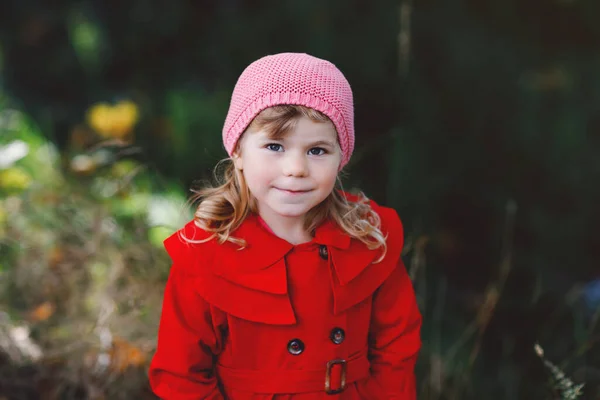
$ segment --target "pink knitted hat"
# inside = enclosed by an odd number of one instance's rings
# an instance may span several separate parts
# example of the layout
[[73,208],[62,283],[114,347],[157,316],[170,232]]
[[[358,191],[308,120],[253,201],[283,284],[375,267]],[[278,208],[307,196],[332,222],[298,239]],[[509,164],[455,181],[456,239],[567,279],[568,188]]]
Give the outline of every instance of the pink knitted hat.
[[268,107],[286,104],[310,107],[327,115],[335,125],[342,153],[342,159],[340,168],[347,164],[354,149],[354,120],[352,91],[348,82],[342,73],[331,62],[301,53],[283,53],[264,57],[252,63],[243,71],[235,86],[223,130],[223,140],[225,148],[231,157],[238,139],[257,114]]

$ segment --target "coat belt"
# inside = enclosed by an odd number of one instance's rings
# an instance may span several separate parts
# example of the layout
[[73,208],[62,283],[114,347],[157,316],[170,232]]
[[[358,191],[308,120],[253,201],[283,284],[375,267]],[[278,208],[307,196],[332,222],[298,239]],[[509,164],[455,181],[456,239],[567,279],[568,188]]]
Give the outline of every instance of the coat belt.
[[304,369],[254,370],[225,367],[219,364],[216,365],[216,373],[222,385],[228,388],[256,393],[269,393],[273,394],[282,393],[291,394],[324,391],[329,394],[340,393],[349,384],[368,377],[370,373],[370,364],[365,353],[351,359],[345,360],[332,360],[320,369]]

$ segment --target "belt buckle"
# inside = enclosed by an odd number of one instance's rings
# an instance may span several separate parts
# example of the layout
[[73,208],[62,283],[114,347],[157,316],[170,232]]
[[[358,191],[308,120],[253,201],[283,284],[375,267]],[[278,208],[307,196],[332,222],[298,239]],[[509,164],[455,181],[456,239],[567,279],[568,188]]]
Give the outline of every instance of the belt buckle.
[[[340,359],[335,359],[328,362],[326,369],[325,386],[325,390],[326,394],[330,395],[339,394],[345,389],[346,385],[346,380],[347,364],[346,360]],[[336,389],[331,389],[331,373],[332,367],[337,364],[341,365],[342,370],[341,373],[340,387]]]

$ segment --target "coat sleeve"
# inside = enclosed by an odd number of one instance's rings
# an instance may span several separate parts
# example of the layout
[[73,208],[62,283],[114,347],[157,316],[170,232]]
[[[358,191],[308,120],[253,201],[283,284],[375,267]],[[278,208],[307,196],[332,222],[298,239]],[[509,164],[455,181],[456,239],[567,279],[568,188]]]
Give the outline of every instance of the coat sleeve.
[[391,273],[373,295],[372,309],[369,333],[369,358],[371,365],[371,376],[360,390],[367,399],[415,400],[417,391],[414,370],[421,344],[420,334],[421,324],[421,315],[419,311],[413,286],[400,255],[404,240],[402,224],[395,210],[379,206],[378,211],[382,218],[382,230],[388,234],[388,256],[395,260],[396,266]]
[[174,262],[165,288],[161,317],[159,326],[157,348],[149,369],[149,382],[154,393],[163,400],[223,399],[214,373],[213,360],[222,347],[222,330],[226,322],[225,314],[208,303],[194,291],[192,283],[195,277],[190,271],[192,256],[189,247],[174,235],[165,241],[165,246]]
[[421,345],[420,333],[421,319],[411,281],[401,260],[397,267],[377,291],[374,296],[369,339],[369,357],[371,364],[371,376],[364,389],[371,394],[380,393],[373,398],[381,398],[401,400],[416,400],[416,381],[414,373],[415,364]]

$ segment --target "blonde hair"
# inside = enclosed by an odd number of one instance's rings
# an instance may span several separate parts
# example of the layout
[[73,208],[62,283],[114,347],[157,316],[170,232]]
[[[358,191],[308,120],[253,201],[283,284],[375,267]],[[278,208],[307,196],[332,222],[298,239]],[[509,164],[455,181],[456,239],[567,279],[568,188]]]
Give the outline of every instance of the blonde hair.
[[[231,235],[242,223],[250,213],[257,213],[256,200],[251,194],[247,186],[242,172],[235,167],[230,157],[218,163],[214,172],[218,185],[209,185],[193,192],[190,202],[198,203],[194,216],[195,224],[212,235],[208,238],[199,242],[183,237],[186,241],[194,243],[203,242],[215,239],[220,243],[228,241],[239,244],[242,248],[246,245],[245,241]],[[382,247],[382,255],[376,262],[382,261],[387,251],[386,239],[381,230],[381,220],[369,204],[369,199],[361,192],[356,201],[349,201],[342,191],[341,182],[338,177],[336,187],[326,199],[307,213],[304,228],[312,234],[323,221],[331,219],[348,235],[363,242],[372,250]],[[305,116],[315,122],[331,123],[330,119],[321,112],[306,107],[293,105],[278,105],[264,110],[256,116],[245,131],[264,130],[274,139],[279,139],[293,129],[298,118]],[[218,171],[223,164],[224,169],[220,177]]]

